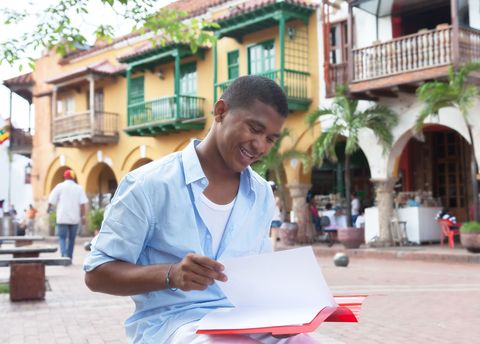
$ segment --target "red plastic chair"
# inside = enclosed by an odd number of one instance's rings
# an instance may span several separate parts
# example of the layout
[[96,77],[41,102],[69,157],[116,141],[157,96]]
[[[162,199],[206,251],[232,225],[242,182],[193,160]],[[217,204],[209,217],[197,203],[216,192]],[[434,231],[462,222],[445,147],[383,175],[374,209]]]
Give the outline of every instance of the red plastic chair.
[[461,225],[460,223],[452,223],[451,221],[447,220],[438,220],[439,226],[440,224],[441,236],[441,246],[443,246],[445,237],[448,237],[448,241],[449,245],[450,248],[454,248],[454,239],[455,235],[460,235],[460,231],[459,229]]

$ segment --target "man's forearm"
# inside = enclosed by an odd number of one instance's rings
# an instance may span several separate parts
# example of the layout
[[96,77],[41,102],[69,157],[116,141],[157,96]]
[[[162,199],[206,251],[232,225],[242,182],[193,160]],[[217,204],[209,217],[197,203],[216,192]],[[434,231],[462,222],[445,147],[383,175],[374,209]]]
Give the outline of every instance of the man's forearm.
[[170,264],[140,266],[120,261],[115,261],[103,264],[91,271],[86,273],[85,278],[86,285],[93,291],[122,296],[129,296],[154,291],[161,290],[166,288],[165,280]]

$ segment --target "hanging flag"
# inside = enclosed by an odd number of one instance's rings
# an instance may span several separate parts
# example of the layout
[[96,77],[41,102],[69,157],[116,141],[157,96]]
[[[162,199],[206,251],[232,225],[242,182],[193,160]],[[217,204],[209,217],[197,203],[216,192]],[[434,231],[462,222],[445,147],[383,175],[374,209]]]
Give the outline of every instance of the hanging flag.
[[10,131],[8,130],[8,126],[4,126],[6,127],[0,128],[0,145],[4,143],[5,141],[9,139],[10,135]]

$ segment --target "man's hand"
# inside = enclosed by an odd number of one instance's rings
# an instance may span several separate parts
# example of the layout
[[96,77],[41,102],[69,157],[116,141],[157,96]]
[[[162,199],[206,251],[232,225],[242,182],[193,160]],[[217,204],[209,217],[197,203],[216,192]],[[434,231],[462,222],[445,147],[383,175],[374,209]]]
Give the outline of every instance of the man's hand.
[[225,282],[227,279],[226,275],[222,273],[224,266],[220,263],[207,257],[196,254],[190,253],[183,258],[179,263],[173,265],[170,273],[171,287],[178,288],[184,291],[197,290],[204,290],[216,280],[223,281]]

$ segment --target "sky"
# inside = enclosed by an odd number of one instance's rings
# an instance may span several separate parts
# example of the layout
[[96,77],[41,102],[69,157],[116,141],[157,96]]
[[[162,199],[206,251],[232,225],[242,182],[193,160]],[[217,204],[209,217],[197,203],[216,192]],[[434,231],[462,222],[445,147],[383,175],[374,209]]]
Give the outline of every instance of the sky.
[[[82,17],[78,16],[72,18],[72,21],[78,25],[84,33],[92,32],[94,27],[100,23],[113,25],[116,29],[116,35],[122,35],[128,33],[132,27],[132,23],[127,23],[122,19],[115,15],[113,11],[102,5],[100,0],[90,0],[89,15]],[[15,127],[27,129],[29,125],[29,105],[27,101],[13,93],[12,100],[12,106],[11,111],[9,104],[10,90],[4,86],[0,84],[0,118],[4,119],[9,117],[12,112],[12,120]],[[0,13],[3,13],[2,9],[7,8],[17,10],[23,10],[27,9],[34,13],[40,11],[48,5],[56,3],[58,0],[44,0],[40,1],[26,0],[16,0],[14,1],[0,1]],[[30,71],[25,62],[23,71],[19,71],[18,66],[11,66],[4,62],[0,64],[0,81],[24,74]],[[0,20],[0,41],[5,41],[12,38],[11,34],[17,31],[7,27],[3,24],[3,20]],[[161,7],[169,3],[173,2],[173,0],[156,0],[157,6]],[[27,30],[34,27],[34,18],[28,21],[29,24],[23,24],[23,28]],[[37,57],[41,55],[41,48],[40,50],[28,52],[30,56]],[[32,105],[32,118],[31,123],[33,128],[34,120],[34,109]],[[95,39],[91,34],[88,42],[92,45]],[[0,122],[0,129],[4,124]]]

